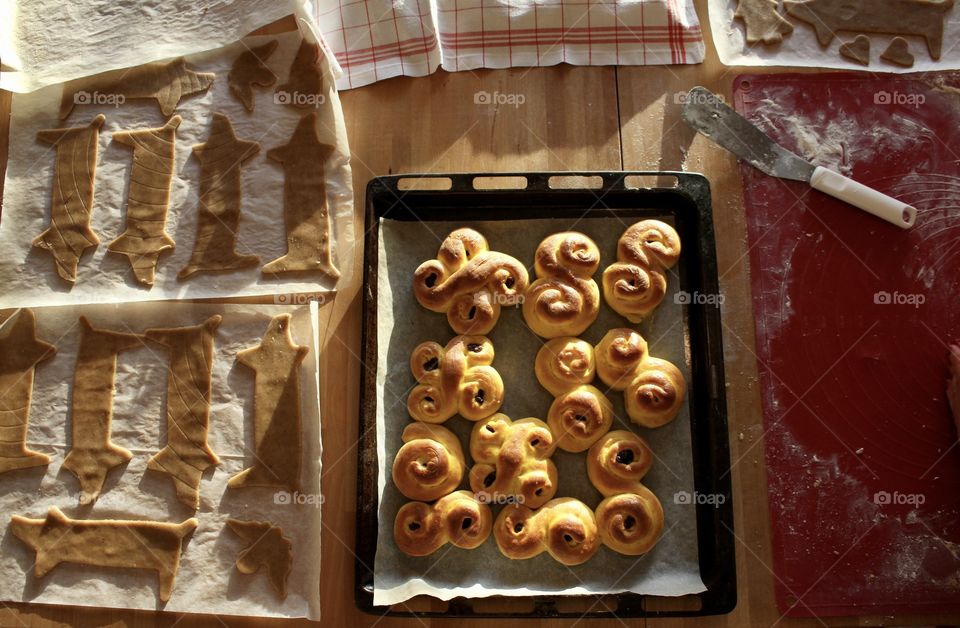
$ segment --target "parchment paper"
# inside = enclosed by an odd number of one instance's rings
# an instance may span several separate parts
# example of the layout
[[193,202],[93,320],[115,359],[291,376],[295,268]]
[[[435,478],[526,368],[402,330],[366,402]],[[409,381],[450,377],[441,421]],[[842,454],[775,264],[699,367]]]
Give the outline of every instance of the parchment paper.
[[[274,102],[274,89],[286,82],[290,65],[302,38],[298,31],[276,36],[249,38],[217,50],[188,57],[188,64],[196,71],[213,71],[217,77],[208,92],[182,99],[176,111],[183,119],[176,136],[176,163],[166,230],[176,242],[175,250],[160,255],[155,285],[150,289],[135,282],[126,256],[106,251],[108,244],[124,231],[132,152],[130,148],[110,141],[114,130],[160,127],[166,122],[154,100],[129,100],[119,106],[77,105],[65,122],[58,117],[62,86],[53,85],[28,94],[15,94],[12,105],[9,158],[0,223],[0,286],[0,307],[116,302],[321,292],[334,289],[336,281],[319,274],[293,274],[276,278],[261,276],[262,265],[286,253],[283,200],[284,175],[280,164],[266,159],[267,150],[287,143],[300,117],[309,111]],[[242,203],[236,252],[261,256],[260,266],[224,273],[200,274],[179,282],[175,276],[190,258],[196,237],[200,165],[190,154],[193,145],[207,141],[212,112],[227,114],[238,138],[259,142],[260,152],[244,164],[241,171]],[[31,240],[49,224],[55,148],[35,141],[37,130],[85,125],[102,111],[107,121],[101,130],[91,226],[102,242],[80,259],[76,283],[72,287],[56,275],[53,258],[48,252],[31,246]],[[346,132],[330,64],[324,59],[325,84],[322,104],[318,105],[320,141],[336,146],[336,151],[323,166],[332,227],[334,261],[347,281],[353,265],[353,194]],[[266,63],[279,79],[273,88],[254,88],[257,104],[252,115],[229,93],[227,74],[235,58],[243,51],[274,38],[282,42]]]
[[302,2],[298,0],[212,0],[200,3],[190,0],[140,0],[130,3],[119,3],[115,0],[7,0],[0,7],[0,58],[6,71],[0,73],[0,88],[16,92],[27,92],[49,85],[109,70],[127,67],[165,58],[210,50],[234,41],[260,27],[273,22],[293,12]]
[[875,72],[898,73],[960,69],[960,10],[955,8],[946,14],[944,22],[944,33],[941,60],[931,60],[925,39],[921,37],[906,37],[915,60],[914,67],[904,68],[879,59],[894,35],[865,33],[871,40],[871,61],[869,66],[862,66],[839,55],[839,49],[842,44],[853,40],[858,33],[842,31],[830,43],[826,49],[819,44],[812,25],[785,15],[794,27],[793,32],[784,36],[782,44],[771,46],[746,44],[743,20],[733,20],[739,0],[708,0],[710,25],[718,55],[722,64],[734,66],[759,66],[818,67]]
[[[604,267],[615,260],[617,240],[630,223],[616,218],[584,218],[572,226],[570,219],[472,222],[422,222],[380,221],[378,296],[377,431],[379,486],[379,530],[374,579],[374,604],[391,605],[425,593],[445,600],[457,596],[479,597],[632,592],[668,596],[698,593],[705,589],[699,573],[695,506],[676,502],[675,493],[694,490],[689,408],[686,404],[673,422],[655,431],[632,425],[624,412],[623,393],[608,391],[617,415],[612,429],[632,429],[646,438],[657,458],[644,483],[659,497],[665,512],[664,534],[658,545],[644,557],[621,556],[604,547],[584,565],[567,568],[545,553],[530,560],[509,560],[500,554],[493,536],[474,551],[446,545],[430,557],[414,558],[399,552],[392,537],[397,509],[407,501],[396,489],[389,475],[404,426],[411,422],[406,409],[406,398],[415,381],[409,369],[409,357],[416,344],[429,340],[444,344],[454,336],[444,315],[427,311],[416,302],[410,287],[415,267],[435,256],[442,239],[454,229],[468,225],[485,235],[493,250],[507,252],[528,265],[531,281],[535,278],[532,261],[537,244],[548,235],[573,228],[590,236],[600,247],[602,258],[598,280]],[[497,325],[490,335],[496,356],[493,364],[505,382],[505,401],[501,411],[514,420],[531,416],[545,420],[553,397],[538,384],[534,372],[534,358],[543,342],[526,327],[520,309],[504,307]],[[668,295],[653,316],[638,329],[650,345],[651,354],[675,363],[690,382],[689,349],[681,306],[674,302],[679,280],[671,272]],[[557,497],[574,496],[594,509],[602,498],[586,477],[585,455],[558,451],[553,456],[560,477]],[[597,321],[581,336],[595,345],[609,329],[631,325],[604,304]],[[474,424],[457,415],[444,424],[459,435],[468,459],[469,432]],[[598,379],[593,383],[606,393],[609,389]],[[460,488],[469,488],[466,476]],[[493,507],[495,517],[503,507]]]
[[[259,343],[273,315],[290,311],[294,341],[312,348],[300,369],[303,446],[302,494],[320,495],[321,445],[319,415],[316,305],[293,307],[255,305],[147,304],[37,308],[38,337],[57,346],[57,355],[37,367],[27,439],[29,448],[52,456],[49,466],[0,474],[0,600],[52,604],[149,609],[196,613],[319,618],[321,504],[276,504],[274,488],[226,489],[226,480],[253,462],[253,371],[235,363],[236,352]],[[168,354],[152,346],[119,353],[116,379],[112,440],[135,454],[128,464],[110,470],[100,499],[91,506],[80,506],[78,479],[62,465],[71,437],[70,401],[80,330],[77,317],[84,313],[96,327],[138,332],[150,327],[197,325],[216,312],[224,316],[215,338],[209,442],[222,464],[205,473],[200,485],[201,504],[196,514],[177,500],[170,476],[145,470],[148,459],[166,444],[165,406]],[[195,515],[199,521],[198,529],[186,540],[172,596],[166,605],[159,602],[157,573],[149,570],[100,568],[63,563],[39,580],[31,573],[36,554],[10,532],[9,517],[13,513],[42,519],[53,504],[73,518],[121,518],[178,522]],[[262,567],[255,575],[240,575],[233,563],[246,544],[224,525],[229,518],[274,521],[293,542],[294,561],[286,601],[277,598]]]

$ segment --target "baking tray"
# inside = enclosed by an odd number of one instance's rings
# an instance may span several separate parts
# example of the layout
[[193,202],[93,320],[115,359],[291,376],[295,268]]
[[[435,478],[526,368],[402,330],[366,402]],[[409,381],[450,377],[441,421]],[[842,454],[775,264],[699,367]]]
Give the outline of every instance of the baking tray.
[[[703,175],[680,172],[629,171],[625,172],[559,172],[472,174],[408,174],[373,178],[368,184],[366,195],[362,349],[361,364],[355,599],[359,610],[373,614],[399,616],[489,618],[663,617],[716,615],[730,612],[737,602],[732,499],[720,309],[712,305],[692,303],[684,306],[684,320],[690,344],[691,380],[688,386],[696,493],[725,495],[723,504],[698,504],[696,517],[700,573],[707,590],[697,596],[696,609],[649,606],[647,596],[630,593],[577,598],[603,601],[588,612],[567,610],[559,602],[572,596],[535,596],[531,610],[496,609],[487,601],[478,609],[469,598],[454,598],[441,611],[431,606],[421,610],[373,605],[373,570],[378,536],[377,514],[376,413],[377,409],[376,374],[369,366],[377,364],[377,306],[378,241],[380,218],[405,221],[470,220],[517,220],[545,218],[619,217],[633,222],[648,217],[671,216],[683,243],[682,263],[678,265],[679,289],[690,293],[719,294],[719,287],[709,183]],[[643,187],[646,181],[676,183],[671,187]]]

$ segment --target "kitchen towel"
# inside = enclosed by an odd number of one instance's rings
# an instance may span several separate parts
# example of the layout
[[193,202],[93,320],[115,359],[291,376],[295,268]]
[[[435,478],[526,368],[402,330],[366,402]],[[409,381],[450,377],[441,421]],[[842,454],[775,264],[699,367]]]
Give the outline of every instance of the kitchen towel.
[[578,65],[639,65],[700,63],[704,57],[702,33],[692,0],[328,0],[312,4],[316,21],[344,72],[336,85],[341,91],[397,76],[426,76],[441,66],[448,71],[527,66],[547,66],[563,63]]

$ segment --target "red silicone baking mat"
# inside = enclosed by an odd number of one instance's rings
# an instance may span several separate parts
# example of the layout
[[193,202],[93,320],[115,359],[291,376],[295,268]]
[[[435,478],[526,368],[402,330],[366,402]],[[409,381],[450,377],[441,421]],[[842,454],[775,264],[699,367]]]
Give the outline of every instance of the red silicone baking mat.
[[960,74],[912,76],[823,74],[738,77],[734,87],[736,107],[784,146],[918,207],[918,220],[913,230],[903,231],[796,182],[781,181],[742,165],[764,423],[777,603],[783,612],[793,616],[960,612],[960,450],[945,396],[948,339],[960,339],[960,89]]

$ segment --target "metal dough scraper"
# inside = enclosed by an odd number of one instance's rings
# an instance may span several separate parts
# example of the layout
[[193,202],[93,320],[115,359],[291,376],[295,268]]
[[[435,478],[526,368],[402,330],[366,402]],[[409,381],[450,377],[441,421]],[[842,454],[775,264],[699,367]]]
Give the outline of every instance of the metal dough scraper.
[[912,228],[916,219],[916,209],[911,206],[827,168],[815,165],[780,146],[757,127],[720,100],[718,96],[703,87],[695,87],[690,91],[682,112],[683,119],[694,129],[766,174],[781,178],[807,182],[815,189],[830,195],[904,229]]

